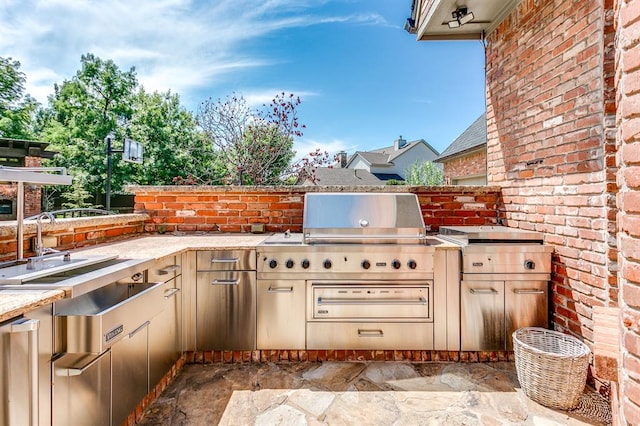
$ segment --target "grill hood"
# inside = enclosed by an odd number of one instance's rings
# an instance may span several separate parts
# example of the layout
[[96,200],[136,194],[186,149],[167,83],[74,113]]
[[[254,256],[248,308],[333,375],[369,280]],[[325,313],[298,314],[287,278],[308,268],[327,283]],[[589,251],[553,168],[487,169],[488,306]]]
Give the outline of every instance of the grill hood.
[[425,226],[417,196],[413,194],[397,193],[311,193],[305,195],[303,218],[303,234],[305,243],[390,243],[420,244],[425,240]]

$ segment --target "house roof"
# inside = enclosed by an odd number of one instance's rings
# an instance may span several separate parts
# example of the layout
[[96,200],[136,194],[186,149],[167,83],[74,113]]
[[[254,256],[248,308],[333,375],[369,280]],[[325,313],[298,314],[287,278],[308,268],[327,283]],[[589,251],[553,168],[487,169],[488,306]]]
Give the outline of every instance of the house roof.
[[483,113],[480,117],[473,122],[464,132],[455,139],[435,161],[440,162],[447,159],[468,151],[481,147],[487,143],[486,113]]
[[352,155],[347,164],[347,166],[357,157],[359,156],[365,160],[370,166],[388,166],[393,165],[393,160],[420,144],[425,144],[437,157],[440,153],[423,139],[414,141],[409,142],[400,148],[396,150],[394,145],[369,151],[357,151]]
[[321,167],[315,168],[315,176],[316,182],[312,182],[308,179],[302,184],[309,185],[383,185],[385,181],[378,178],[367,170],[361,169],[335,168]]

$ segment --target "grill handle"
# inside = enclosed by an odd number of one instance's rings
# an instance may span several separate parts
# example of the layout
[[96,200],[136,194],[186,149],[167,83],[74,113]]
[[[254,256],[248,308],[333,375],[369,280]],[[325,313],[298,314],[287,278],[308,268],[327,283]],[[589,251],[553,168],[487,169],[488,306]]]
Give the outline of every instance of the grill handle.
[[475,294],[496,294],[500,293],[496,290],[492,288],[486,288],[488,289],[483,288],[479,289],[470,288],[470,293]]
[[413,300],[401,299],[342,299],[334,298],[326,299],[318,296],[318,305],[370,305],[374,304],[378,305],[382,304],[387,305],[427,305],[427,300],[422,297]]
[[158,270],[157,273],[159,275],[167,275],[170,273],[180,269],[180,265],[171,265],[164,268]]

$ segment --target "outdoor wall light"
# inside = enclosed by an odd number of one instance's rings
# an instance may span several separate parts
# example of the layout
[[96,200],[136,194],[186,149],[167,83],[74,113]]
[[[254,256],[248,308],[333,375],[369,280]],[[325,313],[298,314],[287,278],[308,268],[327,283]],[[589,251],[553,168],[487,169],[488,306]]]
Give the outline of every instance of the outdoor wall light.
[[462,26],[465,24],[470,22],[474,20],[474,16],[472,12],[468,11],[467,7],[460,7],[453,11],[452,14],[453,19],[447,23],[450,28],[457,28]]

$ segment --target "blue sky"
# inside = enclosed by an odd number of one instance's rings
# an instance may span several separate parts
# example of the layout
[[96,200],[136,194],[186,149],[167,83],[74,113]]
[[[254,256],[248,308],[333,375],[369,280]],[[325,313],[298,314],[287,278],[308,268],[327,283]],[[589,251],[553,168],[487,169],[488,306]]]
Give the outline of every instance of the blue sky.
[[409,140],[424,139],[441,152],[484,111],[484,52],[480,41],[419,42],[402,28],[410,12],[411,0],[103,0],[0,0],[0,56],[19,60],[27,77],[27,92],[44,104],[54,85],[72,77],[80,67],[80,55],[91,52],[103,59],[111,59],[124,71],[135,65],[139,82],[148,90],[171,91],[179,94],[185,108],[195,111],[206,98],[223,98],[236,91],[257,107],[282,91],[300,96],[299,119],[308,128],[295,146],[300,156],[318,147],[333,153],[343,149],[349,153],[389,146],[400,135]]

